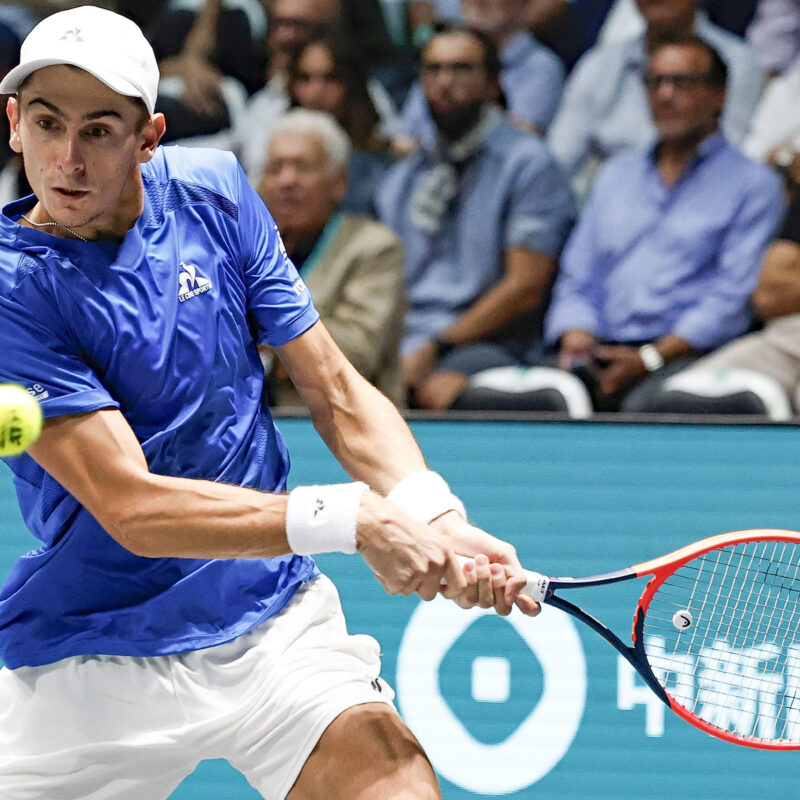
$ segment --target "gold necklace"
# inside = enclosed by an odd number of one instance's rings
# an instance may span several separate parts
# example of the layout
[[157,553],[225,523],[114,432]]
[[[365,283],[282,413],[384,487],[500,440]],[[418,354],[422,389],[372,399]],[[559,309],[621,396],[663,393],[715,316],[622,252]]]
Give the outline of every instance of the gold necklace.
[[55,221],[42,223],[36,223],[23,214],[21,218],[37,228],[54,226],[57,227],[62,228],[83,242],[87,242],[90,241],[69,227]]

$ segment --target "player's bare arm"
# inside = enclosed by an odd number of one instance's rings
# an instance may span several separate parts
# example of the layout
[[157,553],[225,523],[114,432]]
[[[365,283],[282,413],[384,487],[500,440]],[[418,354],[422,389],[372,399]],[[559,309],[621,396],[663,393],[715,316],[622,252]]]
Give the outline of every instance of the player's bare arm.
[[[315,427],[339,461],[353,478],[364,481],[381,494],[387,494],[404,478],[427,469],[421,453],[408,427],[394,406],[350,365],[320,322],[305,333],[278,349],[278,354],[311,412]],[[466,567],[466,584],[454,594],[461,605],[470,606],[493,599],[487,606],[495,606],[500,613],[507,613],[515,602],[526,613],[537,613],[539,607],[518,594],[526,580],[514,548],[468,523],[458,511],[448,511],[435,520],[430,528],[444,536],[452,552],[466,556],[484,555],[503,567],[500,573],[483,568]],[[382,581],[397,568],[397,556],[408,543],[398,540],[391,522],[397,515],[396,507],[380,505],[370,496],[365,499],[359,514],[358,543],[359,550]],[[447,563],[437,568],[424,585],[425,597],[442,577],[450,581],[450,558]],[[453,597],[451,585],[445,592]]]
[[[261,492],[224,483],[151,474],[136,437],[119,410],[109,408],[86,414],[64,416],[48,422],[38,442],[30,450],[32,457],[86,507],[115,541],[138,555],[149,557],[212,558],[263,558],[291,553],[285,529],[288,495]],[[447,595],[454,596],[467,585],[446,536],[413,519],[376,494],[367,492],[362,500],[358,523],[359,548],[389,593],[418,594],[428,600],[438,592],[442,577],[448,582]]]
[[[131,552],[148,557],[217,558],[262,558],[291,553],[286,534],[287,495],[268,493],[216,482],[151,474],[138,441],[121,413],[113,408],[95,412],[61,417],[47,423],[41,437],[30,451],[36,461],[80,501],[114,539]],[[466,585],[447,538],[400,511],[376,494],[369,493],[363,498],[358,527],[359,547],[389,593],[418,594],[428,600],[438,592],[441,578],[448,580],[447,595],[455,596]]]
[[209,481],[158,475],[150,472],[143,452],[133,432],[120,411],[110,408],[89,413],[63,416],[46,422],[41,437],[29,451],[33,458],[86,508],[115,540],[136,554],[149,557],[224,558],[260,558],[290,553],[285,531],[286,495],[264,493],[242,487]]

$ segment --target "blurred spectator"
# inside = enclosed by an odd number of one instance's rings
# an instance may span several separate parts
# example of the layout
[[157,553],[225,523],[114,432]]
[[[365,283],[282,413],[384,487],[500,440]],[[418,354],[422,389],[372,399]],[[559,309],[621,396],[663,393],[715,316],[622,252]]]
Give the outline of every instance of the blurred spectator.
[[27,35],[39,20],[40,16],[33,12],[28,3],[18,2],[8,2],[0,5],[0,21],[11,34],[21,43]]
[[249,92],[255,91],[263,82],[265,58],[263,44],[266,20],[260,4],[238,6],[231,0],[168,0],[162,10],[145,30],[153,45],[161,73],[157,110],[166,114],[168,122],[166,141],[211,134],[231,126],[237,114],[242,113]]
[[583,56],[568,79],[561,106],[550,129],[548,139],[552,151],[574,180],[576,189],[583,196],[599,164],[609,156],[631,147],[645,148],[656,138],[656,132],[649,114],[646,94],[641,80],[649,52],[655,42],[665,35],[679,35],[693,31],[716,48],[728,66],[729,78],[723,125],[726,134],[733,143],[740,143],[745,135],[763,85],[763,73],[747,47],[740,39],[710,23],[703,15],[697,13],[697,0],[635,0],[647,23],[647,33],[632,39],[595,46]]
[[238,152],[251,182],[257,183],[263,170],[267,151],[266,145],[275,122],[291,107],[300,107],[330,113],[345,130],[352,145],[348,167],[349,187],[342,204],[343,209],[368,214],[374,214],[374,194],[391,160],[388,140],[381,134],[383,123],[373,101],[357,55],[340,38],[327,34],[317,34],[297,49],[287,67],[287,95],[282,99],[275,97],[268,106],[257,102],[249,109],[234,132],[233,149]]
[[[501,68],[500,81],[511,118],[526,129],[541,134],[546,131],[556,111],[561,95],[565,73],[563,64],[555,54],[537,41],[525,27],[525,16],[528,0],[462,0],[463,17],[465,23],[490,37],[500,52]],[[420,139],[432,136],[434,127],[426,103],[423,88],[419,83],[414,83],[403,108],[399,135],[396,141],[396,152],[408,153],[417,145]]]
[[141,29],[149,34],[150,29],[157,18],[163,10],[168,0],[117,0],[115,10],[119,13],[133,20]]
[[800,170],[796,162],[800,147],[800,61],[797,62],[781,75],[772,79],[767,86],[751,122],[750,130],[742,146],[743,151],[750,157],[770,164],[783,171],[792,187],[796,185],[800,176]]
[[[348,137],[329,115],[298,108],[287,113],[272,129],[268,143],[268,161],[258,189],[280,230],[289,255],[312,294],[322,320],[341,349],[358,370],[396,403],[403,402],[398,350],[405,307],[402,245],[388,228],[370,219],[342,212],[340,202],[347,188]],[[298,395],[281,365],[274,363],[269,386],[274,404],[301,406]]]
[[390,12],[381,0],[341,0],[341,26],[340,35],[344,37],[352,48],[357,46],[364,73],[380,83],[395,109],[401,106],[415,77],[416,55],[414,50],[403,41],[396,42],[389,29]]
[[800,196],[796,194],[778,238],[767,251],[758,284],[752,298],[756,313],[766,323],[764,329],[734,341],[693,364],[690,370],[675,376],[675,391],[665,392],[658,402],[660,411],[687,413],[765,413],[769,404],[764,402],[765,394],[758,379],[766,376],[779,386],[787,401],[791,400],[795,413],[800,413]]
[[268,66],[266,77],[269,91],[274,95],[285,96],[288,65],[296,50],[314,36],[338,28],[340,21],[340,5],[338,0],[264,0],[268,13],[268,32],[267,36]]
[[700,0],[700,6],[714,24],[740,37],[744,37],[747,29],[754,17],[757,8],[764,0],[737,0],[733,2],[729,0]]
[[[30,189],[25,178],[21,158],[11,148],[9,142],[10,131],[8,119],[5,110],[9,95],[0,95],[0,103],[2,110],[0,117],[0,207],[29,193]],[[15,31],[4,23],[0,21],[0,80],[19,63],[19,51],[21,40]]]
[[748,31],[747,39],[772,78],[766,88],[752,121],[749,133],[743,144],[743,149],[747,155],[777,167],[786,177],[789,189],[793,191],[800,180],[800,87],[800,0],[761,0],[756,16]]
[[602,171],[565,250],[546,322],[546,339],[560,345],[559,366],[581,372],[593,386],[597,410],[643,411],[662,378],[677,371],[700,353],[716,347],[745,332],[751,323],[748,297],[755,284],[761,257],[782,212],[782,194],[779,178],[764,166],[754,163],[732,148],[717,126],[725,102],[726,66],[720,55],[703,40],[690,34],[654,45],[645,76],[652,117],[660,139],[651,151],[626,153],[614,159]]
[[614,4],[614,0],[535,0],[529,4],[526,20],[528,26],[540,40],[558,54],[569,70],[581,56],[596,43],[602,26],[609,11]]
[[[732,33],[742,39],[753,18],[757,7],[763,0],[699,0],[698,7],[706,17],[717,26]],[[628,39],[642,34],[646,27],[646,22],[636,6],[635,0],[615,0],[600,33],[600,41],[607,42]]]
[[555,262],[574,218],[574,206],[567,182],[541,140],[512,126],[498,105],[500,64],[494,44],[483,33],[461,26],[450,26],[437,33],[421,51],[421,82],[436,128],[436,139],[391,169],[378,195],[379,217],[399,234],[406,252],[406,275],[410,306],[402,348],[404,374],[420,407],[447,408],[468,380],[464,376],[491,367],[518,363],[539,330],[537,322],[555,267]]
[[338,30],[340,21],[338,0],[264,0],[268,13],[268,30],[267,34],[268,64],[265,76],[265,85],[250,97],[244,110],[234,122],[232,128],[210,139],[202,139],[193,143],[232,149],[240,159],[251,183],[257,183],[261,175],[267,135],[271,124],[285,112],[290,104],[287,86],[289,64],[300,47],[315,37]]
[[783,73],[794,64],[800,49],[800,2],[796,0],[759,0],[755,16],[747,29],[746,38],[756,56],[770,77]]
[[[269,62],[267,78],[272,94],[284,95],[288,66],[297,49],[316,35],[329,32],[352,48],[358,47],[364,73],[385,81],[392,88],[383,90],[390,97],[398,77],[391,62],[397,55],[384,23],[378,0],[264,0],[268,10],[269,24],[267,41]],[[401,87],[404,94],[410,79]]]

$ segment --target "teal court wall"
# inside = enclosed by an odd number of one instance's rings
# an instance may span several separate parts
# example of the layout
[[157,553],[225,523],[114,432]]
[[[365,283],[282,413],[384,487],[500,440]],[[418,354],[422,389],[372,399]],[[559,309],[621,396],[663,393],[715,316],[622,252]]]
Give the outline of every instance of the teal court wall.
[[[764,752],[730,745],[701,733],[668,712],[604,641],[552,608],[533,621],[516,614],[504,619],[478,611],[466,612],[439,600],[429,603],[386,595],[358,556],[320,556],[319,563],[338,585],[351,632],[373,634],[382,644],[385,677],[398,691],[398,704],[429,753],[439,775],[446,800],[474,800],[487,797],[530,798],[546,795],[557,798],[699,798],[735,800],[799,796],[798,754]],[[593,574],[634,564],[707,535],[748,528],[800,528],[800,428],[788,426],[660,425],[653,424],[418,421],[411,424],[432,467],[443,473],[466,504],[475,523],[516,544],[524,564],[551,574]],[[340,481],[346,477],[305,420],[287,419],[278,422],[293,455],[291,485]],[[173,793],[173,800],[252,800],[258,796],[224,761],[205,762]],[[35,545],[17,513],[9,471],[0,466],[0,579],[5,577],[16,555]],[[639,583],[582,591],[576,600],[627,638]]]

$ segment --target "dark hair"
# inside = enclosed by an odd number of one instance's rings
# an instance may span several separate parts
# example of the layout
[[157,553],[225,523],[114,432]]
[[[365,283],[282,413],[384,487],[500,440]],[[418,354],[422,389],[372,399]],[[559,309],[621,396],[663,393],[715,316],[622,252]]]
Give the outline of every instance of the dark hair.
[[650,59],[661,49],[668,46],[694,47],[705,52],[709,58],[709,68],[706,78],[707,85],[719,88],[726,87],[728,79],[728,67],[718,51],[704,39],[694,34],[665,34],[657,39],[651,48]]
[[439,22],[434,25],[434,33],[426,43],[421,50],[421,56],[436,36],[441,35],[452,35],[463,34],[471,36],[478,40],[484,49],[484,69],[488,77],[495,79],[499,79],[502,67],[498,49],[493,40],[485,33],[475,28],[465,24],[456,22]]
[[380,118],[369,92],[367,84],[367,78],[356,50],[346,41],[329,33],[319,33],[298,47],[293,54],[288,65],[288,80],[287,87],[292,107],[299,106],[292,87],[300,77],[300,62],[304,54],[310,47],[319,46],[327,50],[332,58],[334,75],[345,87],[345,100],[334,115],[351,140],[354,147],[358,149],[371,149],[384,144],[377,139],[376,131]]

